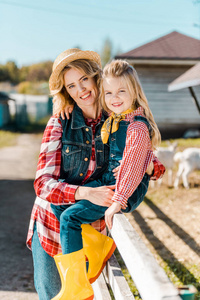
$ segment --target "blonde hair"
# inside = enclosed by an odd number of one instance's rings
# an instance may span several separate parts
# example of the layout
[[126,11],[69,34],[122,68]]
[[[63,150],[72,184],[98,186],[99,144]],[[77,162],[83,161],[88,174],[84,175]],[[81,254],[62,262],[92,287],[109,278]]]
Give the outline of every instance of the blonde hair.
[[66,71],[72,68],[75,68],[79,70],[84,72],[88,77],[90,77],[94,78],[98,91],[100,90],[100,83],[102,75],[102,71],[98,64],[94,61],[85,59],[81,59],[70,62],[67,66],[66,65],[60,73],[57,79],[56,83],[56,87],[52,90],[50,90],[50,93],[53,97],[53,114],[60,114],[60,112],[64,109],[66,105],[74,104],[75,102],[72,98],[68,93],[64,85],[64,75]]
[[[103,74],[102,79],[109,77],[121,77],[126,81],[130,94],[133,95],[133,108],[136,109],[141,106],[144,110],[144,114],[150,124],[152,129],[151,136],[151,141],[152,147],[154,151],[159,144],[161,140],[161,136],[158,128],[148,104],[148,102],[143,90],[136,71],[133,66],[132,66],[127,62],[123,60],[115,60],[105,66],[103,70]],[[105,111],[109,112],[108,106],[106,106],[103,87],[103,84],[101,84],[100,98],[102,106]]]

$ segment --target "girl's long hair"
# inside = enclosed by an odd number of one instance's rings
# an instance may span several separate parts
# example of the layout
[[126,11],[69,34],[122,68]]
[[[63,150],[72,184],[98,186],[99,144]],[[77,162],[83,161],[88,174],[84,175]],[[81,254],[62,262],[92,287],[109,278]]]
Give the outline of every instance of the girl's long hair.
[[[79,70],[84,72],[87,76],[94,78],[97,88],[98,92],[100,89],[100,83],[102,75],[102,71],[101,69],[96,62],[89,60],[84,59],[80,59],[72,62],[65,66],[59,75],[57,80],[57,84],[55,89],[54,90],[50,90],[50,93],[53,97],[53,114],[60,114],[61,111],[64,110],[65,106],[68,105],[74,104],[75,102],[70,96],[67,91],[64,85],[64,75],[66,71],[72,68],[75,68]],[[98,99],[97,99],[98,102],[100,100]],[[99,98],[99,94],[98,97]]]
[[[124,79],[127,83],[130,94],[133,95],[133,108],[136,109],[141,106],[144,110],[145,117],[146,117],[150,124],[152,129],[151,138],[152,147],[154,151],[159,144],[161,140],[161,136],[159,130],[155,121],[152,113],[149,107],[147,99],[143,90],[136,71],[133,66],[132,66],[127,62],[123,60],[114,60],[105,66],[103,72],[103,79],[107,77],[120,77]],[[103,84],[101,84],[100,98],[102,106],[105,111],[110,112],[106,105],[104,93],[103,88]]]

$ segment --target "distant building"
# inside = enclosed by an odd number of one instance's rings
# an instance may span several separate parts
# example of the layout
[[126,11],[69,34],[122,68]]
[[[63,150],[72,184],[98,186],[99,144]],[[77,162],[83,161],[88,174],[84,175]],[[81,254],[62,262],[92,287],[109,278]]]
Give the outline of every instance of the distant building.
[[8,104],[9,100],[12,100],[6,93],[2,92],[0,92],[0,128],[2,128],[10,122],[11,118],[9,109],[9,105]]
[[[163,138],[181,137],[187,129],[196,128],[200,128],[200,117],[197,109],[192,100],[192,98],[188,89],[184,89],[171,93],[168,92],[168,85],[174,80],[190,68],[200,61],[200,40],[196,39],[174,31],[171,33],[130,51],[117,56],[114,58],[125,59],[127,60],[133,65],[137,71],[150,106],[160,130]],[[195,91],[198,95],[200,92],[200,86],[195,86]]]

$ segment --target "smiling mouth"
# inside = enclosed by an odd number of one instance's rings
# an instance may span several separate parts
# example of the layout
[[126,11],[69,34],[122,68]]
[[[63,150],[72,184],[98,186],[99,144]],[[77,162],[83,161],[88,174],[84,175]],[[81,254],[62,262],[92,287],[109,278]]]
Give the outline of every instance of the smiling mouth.
[[121,106],[123,103],[122,102],[120,103],[113,103],[112,106],[117,107]]
[[81,97],[79,97],[83,100],[87,99],[91,94],[91,92],[88,93]]

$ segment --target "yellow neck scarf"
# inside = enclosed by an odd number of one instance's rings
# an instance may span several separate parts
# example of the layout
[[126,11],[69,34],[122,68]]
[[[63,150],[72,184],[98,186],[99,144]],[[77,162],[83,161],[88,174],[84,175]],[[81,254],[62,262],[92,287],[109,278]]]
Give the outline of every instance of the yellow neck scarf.
[[[126,115],[134,111],[133,109],[129,109],[124,112],[120,114],[115,114],[113,111],[110,117],[106,119],[106,120],[103,125],[101,131],[101,137],[104,144],[106,144],[108,140],[111,131],[111,133],[113,133],[117,131],[119,127],[119,122],[124,119]],[[112,123],[112,127],[111,129],[111,125]],[[113,123],[112,121],[113,119]]]

